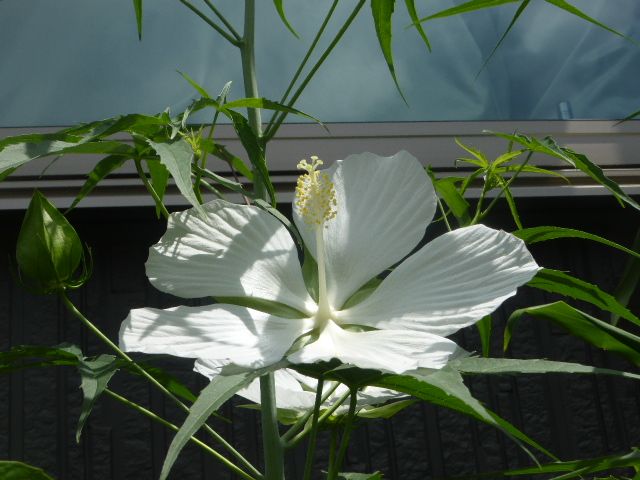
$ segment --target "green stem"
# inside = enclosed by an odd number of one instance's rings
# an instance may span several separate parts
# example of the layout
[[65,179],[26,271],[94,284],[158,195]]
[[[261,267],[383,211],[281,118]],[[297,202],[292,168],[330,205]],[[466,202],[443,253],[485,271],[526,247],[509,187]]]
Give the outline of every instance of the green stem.
[[226,27],[233,36],[238,43],[240,43],[242,39],[241,37],[230,23],[226,19],[210,0],[204,0],[205,3],[220,20]]
[[198,16],[210,26],[231,44],[237,47],[241,46],[238,40],[237,40],[218,25],[200,10],[196,7],[188,0],[178,0]]
[[[339,0],[334,0],[324,20],[303,59],[297,69],[279,103],[283,104],[286,102],[287,98],[305,67],[307,62],[318,43],[338,4]],[[276,119],[276,115],[274,114],[266,130],[265,136],[268,136],[274,124],[274,120]]]
[[311,478],[313,466],[313,462],[315,455],[315,451],[317,440],[319,411],[322,403],[322,390],[324,382],[323,378],[319,378],[317,383],[316,392],[315,404],[314,404],[310,439],[307,450],[303,480],[310,480]]
[[162,214],[166,219],[169,217],[169,213],[159,196],[149,181],[146,174],[143,169],[139,158],[135,158],[134,162],[136,170],[139,176],[147,190],[150,193],[156,204],[159,207]]
[[284,480],[284,454],[283,443],[280,437],[278,425],[275,392],[275,381],[273,371],[260,377],[261,399],[262,433],[265,464],[265,480]]
[[[106,388],[104,392],[116,400],[153,420],[174,431],[178,431],[180,428],[149,410],[136,403],[131,401],[124,397]],[[229,469],[246,480],[256,480],[254,477],[246,473],[218,452],[200,440],[193,436],[188,439],[200,447],[223,463]]]
[[[343,403],[350,396],[350,392],[346,392],[336,402],[319,417],[318,422],[318,426],[322,425]],[[289,448],[293,447],[299,443],[311,430],[311,426],[307,425],[303,430],[290,441],[285,445]]]
[[327,476],[327,480],[335,480],[344,460],[350,439],[351,431],[352,431],[355,418],[355,413],[357,402],[357,389],[351,389],[351,394],[349,411],[337,455],[334,462],[330,463],[330,469]]
[[[366,0],[360,0],[335,37],[306,76],[292,97],[287,104],[289,107],[293,106],[306,87],[317,71],[327,58],[346,32],[366,2]],[[265,141],[269,141],[277,132],[277,131],[287,116],[287,112],[282,112],[274,123],[267,135],[265,135]]]
[[[288,447],[287,442],[300,430],[304,427],[314,411],[309,409],[304,415],[297,420],[295,424],[291,426],[287,432],[281,437],[285,443],[285,447]],[[321,402],[322,403],[326,402],[340,384],[338,382],[334,382],[333,386],[327,391],[323,395]]]
[[[110,348],[121,358],[130,364],[134,370],[135,370],[168,397],[180,408],[187,413],[189,413],[189,407],[185,404],[165,387],[154,377],[136,363],[87,318],[80,312],[67,296],[66,292],[62,291],[60,297],[65,305],[71,312],[77,318],[93,333]],[[228,451],[238,459],[252,474],[258,478],[262,478],[260,472],[243,456],[221,436],[205,423],[202,427],[218,442]]]
[[[251,98],[259,98],[256,69],[255,64],[255,0],[245,0],[244,25],[244,34],[240,49],[241,55],[245,96]],[[248,108],[248,120],[249,124],[257,138],[260,139],[262,135],[262,126],[260,110],[256,108]],[[254,179],[254,192],[257,198],[268,200],[268,196],[265,184],[259,171],[255,168],[253,169]]]
[[452,231],[451,225],[450,224],[448,220],[447,214],[445,210],[441,200],[439,196],[436,196],[437,201],[440,211],[441,211],[444,222],[449,232]]

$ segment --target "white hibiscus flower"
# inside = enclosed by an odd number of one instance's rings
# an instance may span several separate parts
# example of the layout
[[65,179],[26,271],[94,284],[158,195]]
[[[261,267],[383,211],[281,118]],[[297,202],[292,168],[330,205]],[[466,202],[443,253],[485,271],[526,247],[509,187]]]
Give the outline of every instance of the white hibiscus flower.
[[[163,310],[148,308],[132,310],[120,329],[120,344],[124,350],[167,354],[251,368],[267,366],[285,358],[294,363],[311,363],[334,359],[359,367],[399,373],[421,368],[442,368],[458,346],[445,337],[491,313],[536,273],[538,267],[522,241],[505,232],[478,225],[445,233],[407,257],[421,240],[436,210],[436,197],[431,183],[419,162],[405,151],[390,157],[381,157],[368,153],[350,156],[326,170],[317,169],[322,162],[300,163],[308,172],[299,180],[293,218],[306,245],[318,264],[318,300],[313,299],[305,285],[296,245],[284,225],[262,209],[216,200],[202,206],[205,216],[192,209],[170,215],[166,233],[151,249],[146,269],[150,282],[161,291],[186,298],[225,297],[229,302],[197,307],[182,306]],[[232,304],[235,296],[281,303],[299,312],[299,318],[287,318]],[[345,302],[371,279],[404,259],[362,302],[344,308]]]

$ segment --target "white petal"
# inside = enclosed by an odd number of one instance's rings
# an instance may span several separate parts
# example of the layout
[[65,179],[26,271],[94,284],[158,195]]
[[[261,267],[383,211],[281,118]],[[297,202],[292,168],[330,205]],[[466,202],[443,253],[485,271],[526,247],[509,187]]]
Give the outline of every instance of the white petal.
[[[335,308],[340,308],[347,299],[368,280],[396,263],[410,253],[423,237],[436,209],[436,199],[432,184],[419,162],[407,152],[400,152],[391,157],[382,157],[369,153],[352,155],[341,161],[336,161],[328,171],[335,186],[337,216],[327,222],[324,229],[329,303]],[[315,233],[299,216],[294,206],[294,219],[306,244],[315,256]]]
[[531,279],[539,268],[523,242],[512,235],[480,225],[476,225],[446,233],[432,241],[402,263],[386,278],[372,295],[356,306],[336,314],[342,322],[371,326],[384,329],[406,329],[432,333],[445,336],[477,321],[497,308],[502,302],[516,293],[516,289]]
[[320,361],[328,361],[335,358],[345,363],[360,367],[400,373],[420,367],[440,369],[446,364],[448,359],[457,349],[457,345],[452,341],[440,336],[420,332],[393,330],[381,330],[358,332],[344,330],[330,320],[316,341],[289,355],[288,359],[295,363],[312,363]]
[[233,305],[218,305],[198,307],[181,306],[164,310],[147,308],[132,310],[120,328],[120,346],[126,351],[134,351],[148,353],[161,353],[190,358],[206,358],[226,364],[235,364],[243,367],[256,368],[272,364],[282,359],[297,337],[312,328],[312,321],[303,319],[283,319],[258,311]]
[[151,248],[146,266],[147,275],[154,286],[162,291],[185,298],[210,297],[254,297],[284,303],[311,315],[314,304],[304,285],[296,247],[286,228],[272,216],[256,207],[232,204],[219,199],[201,206],[207,214],[202,218],[194,208],[170,215],[166,232],[157,244]]

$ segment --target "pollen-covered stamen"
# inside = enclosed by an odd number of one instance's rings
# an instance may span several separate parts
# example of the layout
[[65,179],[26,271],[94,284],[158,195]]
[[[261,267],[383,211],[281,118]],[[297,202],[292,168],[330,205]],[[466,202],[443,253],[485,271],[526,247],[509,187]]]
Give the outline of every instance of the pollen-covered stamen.
[[336,197],[334,185],[326,172],[316,170],[324,163],[316,156],[312,156],[309,164],[305,158],[298,163],[297,168],[308,172],[300,176],[297,180],[295,205],[300,215],[306,223],[315,226],[321,226],[327,221],[335,217],[336,213]]

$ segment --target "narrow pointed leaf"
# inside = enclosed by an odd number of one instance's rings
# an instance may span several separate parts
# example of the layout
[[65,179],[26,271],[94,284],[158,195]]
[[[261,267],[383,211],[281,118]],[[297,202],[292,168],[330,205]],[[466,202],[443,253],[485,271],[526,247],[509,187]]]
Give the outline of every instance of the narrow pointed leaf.
[[589,16],[579,9],[573,5],[568,3],[564,0],[545,0],[546,2],[559,8],[590,23],[591,23],[609,32],[626,39],[634,43],[638,43],[629,37],[612,28],[593,18]]
[[567,228],[551,226],[542,226],[522,229],[512,232],[515,236],[523,240],[528,244],[533,244],[544,241],[566,238],[577,238],[594,241],[622,251],[636,258],[640,258],[640,253],[599,236],[578,230]]
[[511,424],[486,408],[476,399],[472,395],[464,383],[460,373],[450,368],[447,367],[424,376],[394,375],[386,375],[381,379],[372,384],[384,388],[388,388],[411,395],[439,406],[453,410],[498,428],[517,441],[533,447],[551,458],[555,458],[554,456]]
[[471,222],[470,209],[470,204],[463,196],[458,189],[456,184],[458,179],[451,177],[447,177],[436,180],[432,177],[436,191],[449,208],[458,221],[461,226],[466,226]]
[[35,366],[76,366],[82,357],[82,352],[77,346],[69,344],[62,344],[54,347],[26,345],[20,345],[12,347],[9,351],[0,352],[0,374],[8,373],[14,371]]
[[118,361],[113,355],[100,355],[96,359],[90,360],[82,360],[78,366],[81,377],[81,387],[83,394],[83,401],[80,415],[76,431],[76,442],[79,443],[83,428],[97,400],[107,387],[109,381],[117,371]]
[[257,108],[283,112],[300,116],[306,118],[315,122],[326,128],[322,122],[319,119],[292,107],[284,105],[280,103],[263,98],[243,98],[226,103],[223,107],[224,109],[243,108]]
[[18,461],[0,460],[0,477],[4,480],[53,480],[53,478],[47,474],[41,469]]
[[140,41],[142,38],[142,30],[143,8],[143,0],[132,0],[136,18],[137,32]]
[[456,359],[449,363],[448,366],[464,374],[484,375],[491,374],[547,374],[551,373],[576,374],[595,374],[611,376],[616,376],[636,380],[640,380],[640,375],[633,373],[579,364],[575,363],[552,361],[539,359],[516,359],[498,358],[464,357],[465,358]]
[[522,0],[472,0],[465,3],[441,11],[426,17],[420,19],[421,23],[432,19],[449,17],[482,9],[495,7],[510,3],[514,3]]
[[489,357],[490,353],[490,344],[492,328],[492,319],[491,315],[487,315],[475,324],[479,333],[481,342],[482,350],[482,355],[485,357]]
[[129,158],[117,155],[111,155],[100,160],[89,174],[87,179],[69,208],[70,210],[76,207],[80,201],[86,197],[98,184],[101,181],[110,174],[122,166]]
[[381,472],[375,472],[371,474],[355,473],[338,473],[338,479],[341,480],[384,480]]
[[415,0],[405,0],[405,4],[407,9],[408,14],[412,21],[412,25],[417,29],[419,34],[426,46],[429,52],[431,52],[431,46],[427,36],[423,28],[416,10],[415,4]]
[[164,462],[160,476],[160,480],[165,480],[182,449],[190,439],[216,410],[239,390],[261,375],[262,371],[245,372],[233,375],[218,375],[202,390],[195,403],[191,406],[189,414],[173,439]]
[[208,92],[199,84],[188,75],[188,74],[178,70],[178,73],[204,98],[211,98]]
[[368,408],[364,408],[357,412],[357,417],[372,419],[380,418],[389,419],[399,412],[416,403],[417,400],[413,399],[406,399],[385,404],[385,405]]
[[556,302],[550,304],[542,305],[516,310],[508,319],[504,334],[504,345],[505,351],[509,344],[516,325],[522,317],[529,316],[548,321],[565,329],[575,336],[597,347],[623,356],[637,365],[640,365],[640,337],[589,315],[563,302]]
[[594,285],[560,271],[551,269],[542,269],[526,285],[549,292],[559,294],[570,297],[574,299],[588,302],[603,310],[610,312],[640,326],[640,319],[630,311],[613,296],[603,291]]
[[179,139],[172,143],[157,143],[151,140],[146,141],[155,151],[160,156],[160,161],[167,169],[173,178],[177,187],[185,198],[198,210],[203,211],[193,190],[193,186],[191,180],[191,171],[193,155],[193,151],[189,143],[183,139]]
[[607,176],[606,176],[601,168],[592,162],[583,154],[578,153],[568,148],[558,146],[552,138],[548,137],[542,140],[520,134],[508,134],[492,132],[495,135],[517,143],[528,149],[529,151],[543,153],[559,159],[584,173],[611,192],[620,203],[624,202],[640,211],[640,205],[627,194],[622,189],[617,183]]
[[395,0],[371,0],[371,9],[376,33],[381,50],[395,85],[404,102],[407,103],[399,84],[397,78],[394,65],[392,47],[392,18],[395,6]]
[[[151,181],[151,185],[158,196],[161,203],[163,201],[170,175],[166,166],[158,161],[152,160],[146,161]],[[163,210],[161,205],[156,200],[156,215],[159,219]]]
[[[614,295],[617,301],[623,305],[626,306],[637,289],[640,282],[640,259],[636,257],[628,259],[628,260],[620,280],[614,291]],[[637,230],[632,249],[637,252],[640,252],[640,229]],[[611,323],[616,326],[619,316],[614,314],[611,318]]]
[[287,28],[295,37],[299,38],[299,36],[293,28],[287,18],[284,9],[283,0],[273,0],[274,5],[282,21]]
[[640,116],[640,110],[638,110],[634,112],[623,118],[623,119],[616,123],[616,125],[634,119],[639,116]]

